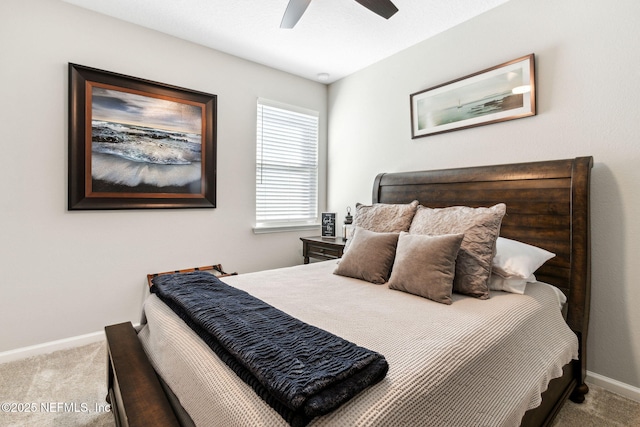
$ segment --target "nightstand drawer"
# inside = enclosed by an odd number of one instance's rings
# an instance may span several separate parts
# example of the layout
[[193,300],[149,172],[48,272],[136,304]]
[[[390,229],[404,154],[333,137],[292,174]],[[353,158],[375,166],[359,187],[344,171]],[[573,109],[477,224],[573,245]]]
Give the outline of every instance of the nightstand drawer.
[[314,245],[309,245],[307,255],[311,257],[323,257],[338,258],[342,256],[342,249],[318,246]]
[[305,264],[309,263],[309,258],[314,258],[324,260],[336,259],[342,257],[345,243],[342,238],[307,237],[309,238],[301,238],[303,245],[303,255]]

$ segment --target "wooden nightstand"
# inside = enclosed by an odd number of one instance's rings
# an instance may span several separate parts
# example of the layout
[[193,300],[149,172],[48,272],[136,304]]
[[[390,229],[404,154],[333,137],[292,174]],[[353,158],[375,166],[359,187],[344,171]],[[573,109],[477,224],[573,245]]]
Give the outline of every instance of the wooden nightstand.
[[324,260],[338,259],[338,258],[342,257],[345,244],[345,242],[342,237],[322,237],[318,236],[316,237],[303,237],[299,239],[303,242],[303,250],[304,264],[308,264],[310,258],[314,258]]

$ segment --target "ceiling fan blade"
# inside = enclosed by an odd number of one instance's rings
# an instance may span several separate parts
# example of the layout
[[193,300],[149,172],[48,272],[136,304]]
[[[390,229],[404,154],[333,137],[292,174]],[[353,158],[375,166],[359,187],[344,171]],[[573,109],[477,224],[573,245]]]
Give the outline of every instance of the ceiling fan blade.
[[399,9],[389,0],[355,0],[360,4],[365,7],[382,17],[388,19],[396,13]]
[[281,22],[280,28],[289,29],[293,28],[302,16],[307,8],[311,1],[312,0],[290,0],[288,4]]

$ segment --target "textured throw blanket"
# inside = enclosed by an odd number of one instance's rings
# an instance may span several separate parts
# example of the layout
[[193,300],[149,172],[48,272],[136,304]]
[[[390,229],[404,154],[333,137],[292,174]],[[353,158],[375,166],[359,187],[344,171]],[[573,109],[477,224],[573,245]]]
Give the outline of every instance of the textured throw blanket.
[[323,330],[298,320],[241,290],[228,286],[209,273],[194,272],[159,276],[154,278],[151,290],[190,326],[235,373],[249,385],[292,426],[304,426],[317,416],[329,413],[369,386],[378,382],[387,374],[388,364],[382,355],[354,344]]

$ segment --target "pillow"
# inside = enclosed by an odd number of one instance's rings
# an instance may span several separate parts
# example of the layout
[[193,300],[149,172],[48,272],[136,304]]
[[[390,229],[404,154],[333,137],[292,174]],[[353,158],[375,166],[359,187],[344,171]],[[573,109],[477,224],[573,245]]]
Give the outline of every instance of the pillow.
[[398,241],[395,258],[389,283],[389,288],[403,291],[446,304],[452,304],[451,297],[455,272],[455,262],[464,234],[455,234],[434,236],[409,234],[401,231]]
[[381,233],[370,231],[364,228],[356,227],[352,241],[350,250],[344,254],[333,274],[361,279],[372,283],[381,284],[385,283],[389,277],[390,270],[393,264],[395,255],[398,238],[398,233]]
[[[371,205],[364,205],[356,202],[356,211],[354,219],[354,227],[359,227],[376,232],[393,232],[398,233],[402,231],[408,231],[419,202],[416,200],[408,204],[390,204],[378,203]],[[343,253],[347,253],[350,248],[352,239],[347,239]]]
[[489,280],[489,289],[494,290],[507,292],[519,294],[524,294],[525,289],[527,283],[537,282],[535,276],[533,275],[526,279],[518,277],[505,278],[497,274],[491,273]]
[[356,213],[354,221],[355,226],[361,227],[376,232],[395,232],[408,231],[418,206],[419,201],[415,200],[408,204],[383,204],[363,205],[359,203],[356,204]]
[[453,291],[482,299],[489,299],[489,290],[488,283],[495,251],[495,243],[498,236],[502,219],[506,212],[506,205],[501,203],[489,208],[483,207],[475,208],[460,206],[437,209],[419,206],[410,227],[410,233],[417,234],[437,235],[444,234],[465,234],[457,257]]
[[505,278],[516,278],[527,279],[541,266],[548,260],[554,257],[555,254],[535,246],[530,245],[517,241],[499,237],[496,242],[496,254],[492,262],[493,266],[493,272]]

